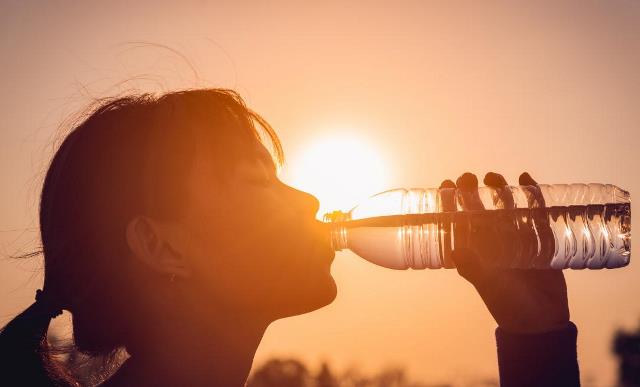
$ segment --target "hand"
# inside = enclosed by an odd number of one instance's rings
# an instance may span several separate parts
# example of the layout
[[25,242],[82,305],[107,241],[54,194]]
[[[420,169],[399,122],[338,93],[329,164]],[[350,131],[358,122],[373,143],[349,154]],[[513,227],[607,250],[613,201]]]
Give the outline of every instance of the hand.
[[[501,255],[504,251],[497,251],[496,244],[485,240],[484,248],[476,249],[483,253],[477,253],[466,248],[458,248],[453,251],[452,258],[456,265],[459,274],[471,283],[477,290],[499,327],[509,332],[530,334],[550,331],[566,327],[569,321],[569,314],[566,285],[562,271],[551,269],[511,269],[485,263],[496,257],[485,256],[490,254]],[[449,180],[442,183],[441,188],[457,188],[470,194],[477,193],[478,183],[476,176],[470,173],[465,173],[457,179],[456,184]],[[508,186],[505,179],[497,173],[488,173],[484,180],[485,185],[497,188]],[[513,199],[509,190],[499,190],[500,194],[509,196],[500,198],[503,208],[513,208]],[[536,182],[525,172],[519,178],[520,185],[537,186]],[[465,210],[483,209],[481,200],[470,200]],[[540,195],[532,199],[544,205],[544,198]]]

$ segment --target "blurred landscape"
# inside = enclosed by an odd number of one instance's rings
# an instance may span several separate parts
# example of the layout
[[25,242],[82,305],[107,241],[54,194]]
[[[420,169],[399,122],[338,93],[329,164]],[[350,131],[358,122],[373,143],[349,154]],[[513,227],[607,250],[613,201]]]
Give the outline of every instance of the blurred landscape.
[[[257,369],[248,382],[247,387],[379,387],[450,387],[454,384],[429,384],[411,380],[404,368],[388,368],[371,375],[364,374],[355,367],[341,372],[334,371],[328,363],[322,363],[318,370],[310,370],[307,365],[295,359],[271,359]],[[466,383],[465,386],[487,387],[500,385],[497,380],[481,380]]]

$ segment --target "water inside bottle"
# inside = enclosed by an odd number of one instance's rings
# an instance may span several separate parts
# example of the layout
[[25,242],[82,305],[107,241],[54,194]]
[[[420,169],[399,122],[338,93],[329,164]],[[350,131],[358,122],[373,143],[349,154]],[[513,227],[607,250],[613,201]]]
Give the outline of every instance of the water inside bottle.
[[381,216],[333,223],[333,243],[336,250],[347,248],[364,258],[379,265],[395,269],[455,268],[451,255],[454,248],[466,247],[476,252],[482,263],[510,268],[596,269],[622,267],[630,262],[630,203],[612,203],[611,204],[563,206],[543,208],[521,208],[398,215]]

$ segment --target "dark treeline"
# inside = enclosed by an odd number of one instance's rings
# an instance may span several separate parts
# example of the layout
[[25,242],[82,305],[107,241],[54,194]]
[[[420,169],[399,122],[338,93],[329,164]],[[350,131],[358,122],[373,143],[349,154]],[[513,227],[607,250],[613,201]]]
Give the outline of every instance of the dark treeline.
[[[412,381],[407,376],[406,372],[400,368],[389,368],[371,375],[367,375],[354,368],[336,374],[327,363],[323,363],[314,373],[301,361],[294,359],[271,359],[255,370],[248,382],[247,387],[450,387],[454,384],[430,384]],[[479,387],[499,386],[497,380],[475,382],[467,385]]]

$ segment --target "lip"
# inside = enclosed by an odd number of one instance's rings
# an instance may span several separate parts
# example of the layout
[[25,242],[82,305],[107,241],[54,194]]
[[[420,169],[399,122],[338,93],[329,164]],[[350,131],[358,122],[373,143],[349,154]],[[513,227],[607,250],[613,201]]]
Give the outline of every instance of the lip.
[[327,238],[317,238],[315,241],[319,255],[322,259],[322,261],[326,261],[330,266],[333,261],[335,257],[335,251],[332,246],[330,242]]
[[326,261],[329,265],[332,263],[335,257],[335,252],[327,238],[314,238],[313,242],[314,249],[317,253],[319,257],[322,261]]
[[336,252],[335,251],[330,245],[329,245],[327,249],[328,255],[328,259],[330,265],[333,261],[334,261]]
[[314,222],[310,223],[307,221],[300,224],[301,229],[306,231],[302,233],[307,237],[308,245],[316,258],[320,262],[327,263],[329,266],[333,262],[336,252],[332,246],[330,236],[330,225],[324,222],[314,219]]

